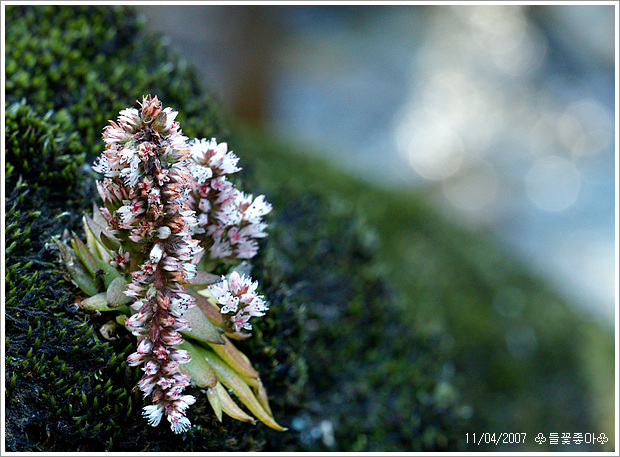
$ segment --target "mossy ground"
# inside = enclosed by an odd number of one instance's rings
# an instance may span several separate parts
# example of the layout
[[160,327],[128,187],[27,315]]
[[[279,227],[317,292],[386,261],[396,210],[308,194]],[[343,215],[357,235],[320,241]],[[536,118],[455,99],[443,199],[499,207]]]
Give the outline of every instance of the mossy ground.
[[[428,208],[420,196],[405,196],[357,181],[322,163],[295,154],[266,135],[227,129],[212,98],[201,92],[190,67],[154,38],[141,35],[139,22],[130,8],[106,6],[7,6],[6,57],[6,292],[5,314],[7,451],[318,451],[380,451],[457,450],[466,448],[465,432],[528,432],[530,445],[517,449],[537,449],[532,434],[572,430],[610,433],[598,419],[609,408],[602,399],[612,391],[607,383],[595,381],[613,362],[613,336],[593,324],[585,324],[565,303],[499,249],[487,234],[460,229]],[[150,428],[140,416],[142,399],[135,385],[141,373],[125,364],[135,339],[124,331],[113,341],[104,341],[97,329],[112,316],[85,313],[73,304],[80,293],[64,274],[54,251],[45,247],[52,236],[71,230],[81,233],[80,218],[95,200],[94,175],[87,166],[102,147],[100,129],[121,110],[150,93],[180,112],[178,120],[188,137],[215,137],[228,142],[241,158],[244,191],[265,194],[275,209],[269,216],[270,236],[264,243],[252,270],[270,303],[269,315],[257,325],[254,337],[238,346],[249,355],[267,387],[276,419],[291,430],[281,433],[226,418],[219,424],[202,394],[189,413],[195,427],[186,436],[174,436],[167,427]],[[538,345],[518,358],[506,349],[506,334],[533,331]],[[523,302],[518,316],[498,316],[492,304],[504,299],[507,308],[516,297]]]

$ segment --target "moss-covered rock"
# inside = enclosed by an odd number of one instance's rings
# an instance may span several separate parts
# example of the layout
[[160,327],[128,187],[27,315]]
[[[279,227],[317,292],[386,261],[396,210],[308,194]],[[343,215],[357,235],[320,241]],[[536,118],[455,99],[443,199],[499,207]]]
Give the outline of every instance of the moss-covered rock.
[[145,94],[159,95],[168,105],[181,111],[178,118],[186,134],[195,137],[226,136],[217,108],[210,96],[201,93],[193,71],[184,59],[171,53],[161,40],[153,39],[142,40],[141,25],[132,8],[120,6],[20,6],[8,5],[6,9],[6,99],[10,104],[23,100],[40,114],[55,111],[65,124],[69,124],[78,132],[83,150],[91,159],[101,151],[101,130],[120,110],[132,105]]
[[[565,345],[580,329],[564,303],[503,256],[486,237],[454,228],[417,200],[402,200],[380,189],[371,189],[320,163],[284,153],[269,142],[246,141],[228,131],[211,96],[202,93],[190,67],[155,38],[143,35],[139,20],[130,8],[113,6],[10,6],[6,6],[6,290],[5,316],[6,326],[6,445],[8,451],[382,451],[457,450],[466,448],[465,431],[492,431],[489,426],[522,427],[530,416],[536,426],[586,428],[593,426],[585,386],[591,375],[578,364],[579,353]],[[255,325],[255,335],[237,346],[250,357],[268,391],[275,419],[290,430],[279,432],[226,418],[218,423],[204,395],[194,388],[198,401],[188,412],[194,426],[185,436],[176,436],[165,426],[150,428],[141,416],[142,398],[135,386],[141,372],[124,361],[135,345],[134,336],[121,330],[113,341],[105,341],[98,329],[112,317],[79,309],[80,293],[59,265],[57,252],[47,246],[51,237],[72,229],[79,233],[82,213],[90,210],[97,195],[89,165],[102,148],[101,129],[122,109],[149,92],[178,111],[183,132],[190,137],[212,137],[228,142],[242,158],[244,191],[266,193],[275,210],[268,216],[271,236],[264,241],[251,271],[271,305],[268,315]],[[505,333],[516,324],[494,315],[492,304],[505,284],[522,287],[529,303],[546,302],[550,307],[538,321],[532,310],[521,324],[533,326],[539,345],[527,363],[514,358],[505,350]],[[550,412],[548,397],[561,408],[571,407],[576,416]],[[548,332],[542,320],[554,318],[557,326]],[[510,406],[502,415],[501,402]]]
[[6,161],[12,167],[7,177],[7,182],[10,187],[16,186],[14,180],[20,177],[28,181],[27,186],[32,192],[36,192],[40,185],[43,189],[43,197],[49,197],[49,188],[66,195],[74,189],[77,178],[78,169],[83,163],[85,154],[80,152],[80,145],[77,139],[77,133],[73,132],[67,136],[63,133],[69,130],[61,128],[58,118],[52,119],[52,112],[48,112],[41,118],[23,99],[20,103],[15,103],[6,110]]

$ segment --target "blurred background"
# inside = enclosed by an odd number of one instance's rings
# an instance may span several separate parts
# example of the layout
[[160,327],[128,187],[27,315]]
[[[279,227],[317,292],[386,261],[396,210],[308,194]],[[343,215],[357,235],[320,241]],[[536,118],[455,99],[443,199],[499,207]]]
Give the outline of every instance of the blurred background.
[[510,250],[585,312],[610,327],[615,321],[615,120],[614,116],[615,22],[613,6],[554,5],[538,6],[155,6],[135,6],[146,19],[146,26],[194,65],[206,89],[214,91],[227,115],[237,122],[275,133],[282,140],[328,158],[347,170],[375,184],[428,195],[448,217],[469,225],[489,227]]

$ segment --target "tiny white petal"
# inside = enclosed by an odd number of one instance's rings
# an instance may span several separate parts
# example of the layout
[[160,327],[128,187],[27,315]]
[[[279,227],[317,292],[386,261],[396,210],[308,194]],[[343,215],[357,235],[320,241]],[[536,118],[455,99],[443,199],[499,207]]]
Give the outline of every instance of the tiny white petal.
[[163,405],[148,405],[143,408],[142,414],[148,421],[149,425],[156,427],[160,422],[162,416],[163,410]]
[[161,259],[163,254],[163,250],[160,244],[156,243],[151,251],[149,256],[151,263],[155,264],[158,263]]

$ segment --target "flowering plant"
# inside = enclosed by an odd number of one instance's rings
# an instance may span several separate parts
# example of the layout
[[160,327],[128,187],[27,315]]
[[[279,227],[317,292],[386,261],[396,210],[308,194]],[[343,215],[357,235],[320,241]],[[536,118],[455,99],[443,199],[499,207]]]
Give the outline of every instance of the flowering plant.
[[[205,388],[209,402],[220,422],[223,412],[238,420],[255,423],[255,419],[242,410],[232,399],[224,387],[229,388],[256,417],[271,428],[284,430],[273,418],[264,386],[248,358],[233,345],[232,341],[249,337],[252,326],[249,319],[264,315],[269,306],[257,290],[258,285],[244,270],[244,262],[257,254],[257,238],[265,237],[267,226],[261,218],[272,210],[262,195],[255,198],[236,189],[226,176],[240,170],[237,157],[222,143],[206,139],[187,141],[175,119],[177,111],[163,107],[157,97],[144,96],[138,108],[125,109],[103,131],[105,149],[92,168],[105,177],[96,184],[104,205],[83,218],[86,243],[73,233],[69,246],[54,238],[66,268],[75,282],[89,297],[81,301],[81,307],[91,310],[120,312],[111,326],[123,325],[138,338],[136,351],[128,357],[128,364],[142,367],[144,374],[138,385],[145,397],[150,396],[153,404],[144,407],[143,414],[151,426],[157,426],[165,415],[175,433],[185,432],[192,426],[185,412],[197,399],[182,392],[191,384]],[[219,277],[210,272],[221,263],[237,266],[229,275]],[[104,336],[110,334],[110,324],[100,329]]]

